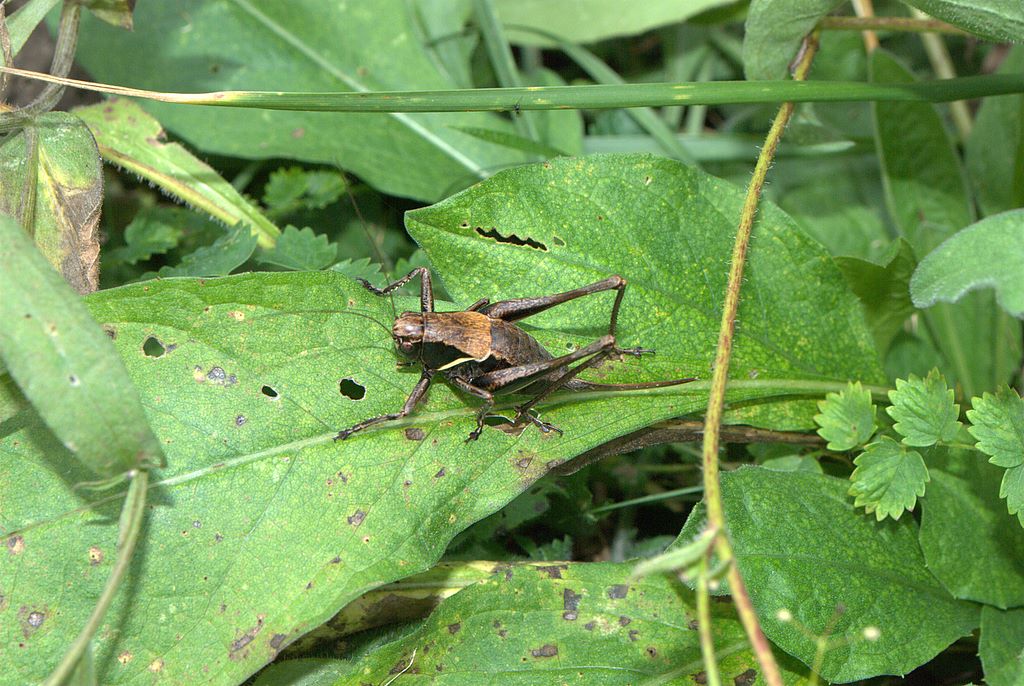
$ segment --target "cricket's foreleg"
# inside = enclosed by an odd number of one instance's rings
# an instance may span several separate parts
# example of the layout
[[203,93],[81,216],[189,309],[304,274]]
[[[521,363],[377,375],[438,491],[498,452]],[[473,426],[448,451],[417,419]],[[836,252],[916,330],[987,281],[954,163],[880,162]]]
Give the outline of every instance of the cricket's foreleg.
[[485,420],[493,407],[494,402],[492,393],[465,380],[457,377],[451,377],[450,380],[453,385],[463,391],[481,399],[484,403],[477,413],[477,425],[465,441],[468,442],[478,439],[482,432]]
[[489,305],[479,310],[488,316],[511,322],[517,321],[536,314],[555,306],[583,296],[614,289],[619,291],[613,308],[612,323],[610,334],[614,336],[614,324],[626,282],[622,277],[616,275],[580,288],[556,294],[533,298],[524,298],[502,301]]
[[415,406],[424,396],[432,380],[433,372],[423,371],[421,377],[399,412],[382,415],[365,420],[347,429],[340,431],[333,440],[345,440],[353,434],[375,424],[400,419],[411,413]]
[[417,267],[403,277],[381,289],[377,288],[364,279],[358,278],[356,279],[368,290],[379,296],[384,296],[403,286],[417,276],[421,278],[421,312],[434,312],[434,300],[430,272],[426,267]]

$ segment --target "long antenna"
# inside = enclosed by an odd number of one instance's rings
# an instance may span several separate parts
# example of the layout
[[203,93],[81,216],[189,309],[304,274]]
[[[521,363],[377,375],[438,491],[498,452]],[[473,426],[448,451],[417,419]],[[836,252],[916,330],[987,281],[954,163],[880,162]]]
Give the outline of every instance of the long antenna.
[[[337,165],[341,174],[345,190],[370,245],[377,257],[380,265],[388,282],[393,282],[392,266],[391,268],[382,251],[370,232],[367,224],[352,190],[348,175]],[[397,310],[394,299],[393,293],[388,293],[393,317],[397,318]]]

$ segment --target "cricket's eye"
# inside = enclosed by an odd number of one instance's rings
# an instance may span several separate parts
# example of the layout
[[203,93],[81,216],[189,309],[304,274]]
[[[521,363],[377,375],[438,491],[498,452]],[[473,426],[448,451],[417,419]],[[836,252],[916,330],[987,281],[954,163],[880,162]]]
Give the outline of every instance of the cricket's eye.
[[399,348],[406,353],[411,353],[414,348],[414,343],[407,341],[401,341],[399,344]]

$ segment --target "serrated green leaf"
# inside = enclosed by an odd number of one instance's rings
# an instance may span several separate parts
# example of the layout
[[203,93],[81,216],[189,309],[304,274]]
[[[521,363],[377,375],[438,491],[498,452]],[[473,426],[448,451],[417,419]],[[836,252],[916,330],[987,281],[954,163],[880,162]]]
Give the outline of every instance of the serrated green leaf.
[[932,16],[950,23],[963,29],[994,41],[1019,43],[1024,41],[1024,6],[1015,0],[903,0],[908,4],[915,7]]
[[930,570],[955,597],[1004,608],[1024,605],[1024,576],[1020,571],[1024,566],[1024,532],[999,500],[999,486],[1004,471],[980,459],[976,451],[936,448],[927,455],[931,476],[927,496],[922,499],[920,543]]
[[987,393],[972,399],[972,408],[966,412],[971,425],[967,429],[977,441],[977,448],[989,456],[989,462],[1007,470],[1001,482],[999,496],[1007,500],[1009,514],[1016,514],[1024,527],[1024,403],[1015,390],[1004,386],[994,394]]
[[[241,222],[258,238],[261,245],[270,247],[281,231],[212,168],[200,160],[178,143],[167,143],[160,123],[131,100],[112,99],[99,104],[75,109],[75,114],[83,119],[95,138],[101,155],[109,162],[136,174],[159,187],[163,191],[231,227]],[[151,2],[142,7],[152,7]]]
[[1001,307],[1012,316],[1024,319],[1024,258],[1024,210],[1011,210],[979,221],[958,232],[926,256],[914,272],[910,285],[914,303],[919,308],[928,307],[938,302],[957,302],[969,291],[991,287],[995,289],[996,298]]
[[920,453],[906,448],[887,436],[882,436],[879,441],[868,446],[865,451],[853,460],[857,466],[851,475],[849,494],[855,496],[855,506],[864,508],[867,513],[874,513],[878,522],[889,516],[896,520],[906,511],[913,511],[918,497],[923,496],[929,477],[928,470]]
[[955,439],[961,425],[958,419],[960,406],[954,402],[954,391],[947,387],[945,380],[937,370],[933,368],[924,380],[912,373],[907,380],[896,379],[896,389],[888,392],[892,405],[885,409],[895,422],[894,428],[902,437],[902,442],[908,446],[927,447],[941,441],[949,442]]
[[305,227],[300,230],[289,224],[285,229],[273,248],[259,255],[259,261],[280,266],[292,270],[316,270],[325,268],[335,260],[337,255],[337,246],[329,241],[326,235],[315,234],[311,228]]
[[[953,599],[931,574],[920,551],[917,526],[911,516],[879,523],[862,515],[847,498],[848,481],[801,472],[775,472],[757,468],[745,467],[722,474],[723,504],[739,568],[767,637],[778,647],[809,665],[815,662],[820,647],[814,637],[829,631],[830,641],[841,642],[842,649],[826,650],[819,675],[831,683],[845,683],[884,674],[904,674],[931,659],[955,640],[970,633],[978,624],[979,606]],[[684,540],[694,535],[704,519],[703,507],[695,509],[679,537]],[[868,627],[876,627],[881,634],[875,642],[864,641],[862,632]],[[788,610],[796,622],[781,622],[776,615],[780,609]]]
[[1024,608],[1005,611],[986,606],[982,610],[978,652],[985,673],[985,683],[989,686],[1020,686],[1024,681],[1024,658],[1019,647],[1024,644]]
[[872,402],[871,395],[859,382],[849,383],[846,389],[839,393],[828,393],[826,399],[817,403],[820,413],[813,418],[819,426],[817,433],[828,441],[827,448],[834,451],[847,451],[866,443],[874,433],[876,428],[876,415],[877,409]]
[[22,129],[5,137],[0,143],[0,212],[15,218],[32,236],[39,250],[78,293],[90,293],[98,288],[99,246],[98,226],[102,199],[102,167],[92,135],[78,118],[66,112],[48,112],[35,118]]
[[277,169],[271,174],[264,189],[263,201],[269,210],[279,215],[301,209],[321,209],[334,202],[345,192],[346,182],[343,174],[332,170],[306,170],[299,167]]
[[350,258],[340,261],[331,266],[330,270],[345,275],[352,279],[364,279],[379,287],[385,286],[386,278],[382,273],[380,265],[366,257],[354,260]]
[[[321,0],[292,0],[282,3],[212,3],[207,0],[138,3],[133,33],[119,31],[84,15],[75,58],[99,81],[163,91],[202,92],[216,90],[325,91],[443,90],[462,86],[434,53],[435,43],[451,48],[445,61],[461,60],[461,71],[468,71],[470,58],[452,38],[462,28],[445,19],[445,31],[427,37],[421,27],[419,4],[398,0],[359,0],[325,5]],[[142,105],[168,129],[207,153],[250,159],[278,158],[342,166],[373,187],[393,195],[432,201],[490,175],[496,169],[528,161],[531,156],[457,132],[459,125],[513,131],[512,123],[498,114],[485,112],[362,114],[189,107],[147,102]]]
[[1008,468],[1024,465],[1024,403],[1015,390],[1004,386],[998,390],[996,394],[986,393],[972,399],[972,409],[967,411],[967,417],[971,424],[967,429],[977,441],[978,449],[990,456],[990,462],[1001,467]]
[[206,221],[194,212],[178,207],[157,206],[141,209],[125,229],[124,238],[126,245],[106,252],[103,256],[104,263],[115,261],[131,264],[150,259],[153,255],[162,254],[177,246],[185,232],[182,226],[199,222]]
[[[62,444],[50,459],[82,463],[96,475],[105,477],[162,463],[163,453],[144,416],[139,398],[110,340],[91,317],[82,302],[39,252],[30,237],[9,217],[0,214],[0,321],[0,359],[23,393]],[[13,479],[4,479],[7,488]]]
[[162,267],[159,271],[160,277],[183,276],[225,276],[247,261],[256,249],[258,238],[245,226],[240,224],[225,233],[212,244],[198,249],[183,258],[179,265]]

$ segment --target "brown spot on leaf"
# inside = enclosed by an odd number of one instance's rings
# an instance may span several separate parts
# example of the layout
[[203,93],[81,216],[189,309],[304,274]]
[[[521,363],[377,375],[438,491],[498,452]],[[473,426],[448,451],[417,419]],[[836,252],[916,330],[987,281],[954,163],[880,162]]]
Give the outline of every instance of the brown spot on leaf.
[[753,686],[757,678],[757,670],[750,668],[734,678],[733,682],[735,686]]
[[456,622],[448,625],[448,630],[450,634],[454,634],[461,630],[461,623]]
[[568,566],[564,564],[554,565],[538,566],[537,569],[541,572],[546,574],[550,579],[563,579],[561,572],[563,570],[567,570]]
[[539,648],[531,650],[531,655],[536,658],[544,658],[553,657],[558,655],[558,650],[556,646],[552,644],[545,644]]
[[279,633],[273,635],[270,640],[269,644],[271,648],[274,652],[278,652],[288,635]]
[[629,639],[631,642],[635,642],[638,638],[639,632],[638,630],[629,630],[628,635]]
[[592,621],[585,624],[584,628],[589,631],[593,631],[595,629],[596,623],[597,622]]
[[27,606],[22,606],[18,612],[18,619],[21,626],[24,638],[28,638],[43,625],[47,617],[47,612],[45,608],[31,608]]
[[446,473],[445,468],[442,467],[434,476],[434,478],[439,478],[444,477]]
[[628,617],[624,616],[620,616],[618,621],[620,626],[624,627],[631,623],[631,619]]
[[9,553],[13,555],[20,555],[24,550],[25,546],[23,537],[20,535],[12,535],[7,540],[7,545]]
[[707,684],[707,676],[706,672],[702,670],[702,671],[696,673],[691,676],[693,683],[699,686],[703,686]]
[[231,643],[229,651],[229,657],[233,660],[239,660],[244,658],[247,653],[244,649],[253,641],[262,629],[264,620],[263,615],[258,615],[256,624],[243,632]]
[[658,653],[657,649],[652,646],[648,646],[645,651],[649,657],[653,658],[657,657]]
[[364,511],[360,510],[356,510],[354,514],[346,518],[348,523],[348,524],[352,526],[357,527],[364,521],[366,515]]
[[158,673],[163,671],[164,665],[164,660],[161,658],[157,658],[148,665],[147,669],[153,673]]
[[126,650],[117,655],[117,660],[122,666],[130,663],[134,658],[134,654],[130,651]]
[[96,546],[91,546],[88,551],[89,564],[92,566],[96,566],[102,563],[104,556],[102,550]]
[[339,556],[335,556],[330,562],[330,564],[339,564],[343,561],[342,560]]
[[422,441],[425,437],[425,432],[421,429],[417,427],[410,427],[405,429],[405,437],[409,440],[418,441]]
[[564,611],[562,617],[567,621],[575,621],[578,617],[578,613],[579,603],[581,596],[567,588],[563,590],[563,607]]
[[612,586],[608,589],[607,594],[610,599],[622,599],[626,597],[628,593],[629,587],[628,585],[621,584]]

